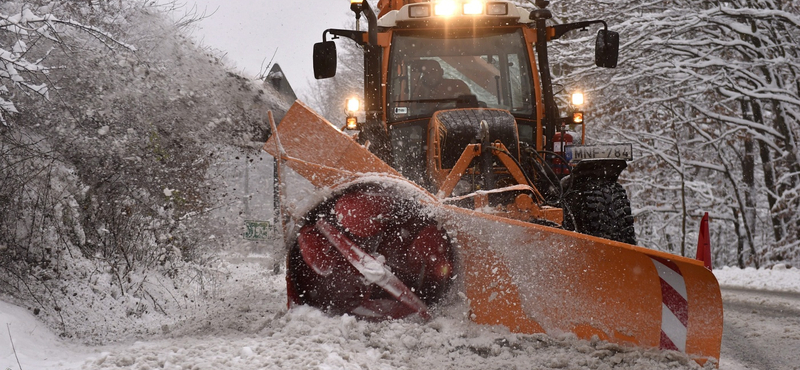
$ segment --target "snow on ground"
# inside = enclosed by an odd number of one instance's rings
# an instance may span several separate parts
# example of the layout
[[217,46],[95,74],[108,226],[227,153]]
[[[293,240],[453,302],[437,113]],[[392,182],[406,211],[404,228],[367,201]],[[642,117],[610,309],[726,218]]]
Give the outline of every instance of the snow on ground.
[[725,305],[724,316],[724,329],[720,368],[726,370],[781,369],[793,370],[800,369],[800,354],[797,350],[800,346],[800,277],[800,269],[788,269],[780,264],[770,269],[753,269],[724,268],[714,272],[722,286],[722,297]]
[[[554,338],[543,335],[521,335],[510,333],[505,328],[474,325],[466,320],[463,306],[456,303],[427,323],[410,320],[372,323],[357,320],[352,317],[330,317],[313,308],[303,307],[287,310],[285,303],[285,282],[282,271],[274,271],[274,258],[259,256],[230,258],[216,267],[226,272],[227,278],[201,308],[180,314],[187,319],[162,328],[162,334],[100,346],[92,346],[62,341],[24,309],[0,301],[0,322],[7,325],[7,333],[0,333],[0,369],[296,369],[549,369],[691,369],[700,367],[679,353],[628,348],[601,342],[582,341],[569,337]],[[777,268],[770,270],[724,268],[715,272],[722,285],[800,292],[800,269]],[[13,349],[9,337],[13,338]]]
[[21,369],[51,369],[76,368],[83,363],[92,349],[81,346],[63,342],[29,312],[22,308],[0,301],[0,323],[2,327],[0,331],[0,369],[19,369],[21,364]]
[[800,292],[800,269],[796,268],[787,268],[787,265],[779,264],[770,269],[757,269],[750,267],[743,270],[736,268],[726,267],[713,271],[721,286],[726,287],[731,287],[768,290],[772,291],[793,292]]

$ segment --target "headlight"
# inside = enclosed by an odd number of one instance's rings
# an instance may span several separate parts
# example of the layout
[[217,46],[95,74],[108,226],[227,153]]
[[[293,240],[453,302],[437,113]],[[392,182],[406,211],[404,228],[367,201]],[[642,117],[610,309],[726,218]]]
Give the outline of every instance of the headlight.
[[463,14],[468,15],[479,15],[483,13],[484,3],[480,1],[473,0],[463,4]]
[[454,1],[450,0],[444,0],[436,3],[434,8],[434,12],[436,16],[451,16],[455,14],[456,9],[456,5]]
[[572,104],[578,106],[583,105],[584,103],[584,97],[583,93],[579,92],[577,92],[572,94]]
[[345,108],[347,116],[346,121],[345,128],[349,130],[356,130],[360,129],[360,125],[358,121],[358,114],[361,109],[361,103],[359,99],[355,97],[353,97],[346,100],[346,106]]
[[419,5],[413,5],[409,6],[409,18],[420,18],[431,17],[431,12],[429,4],[421,4]]
[[360,109],[360,102],[358,98],[349,98],[346,103],[346,108],[348,115],[353,115],[359,111]]

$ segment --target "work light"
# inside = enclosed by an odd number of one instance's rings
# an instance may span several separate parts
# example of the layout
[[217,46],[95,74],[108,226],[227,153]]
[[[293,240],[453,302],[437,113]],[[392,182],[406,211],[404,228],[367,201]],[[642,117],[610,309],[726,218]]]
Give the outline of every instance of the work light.
[[351,10],[355,12],[360,13],[362,10],[363,4],[363,0],[352,0],[350,1],[351,5]]
[[473,0],[463,4],[463,14],[468,15],[479,15],[483,13],[484,6],[483,1]]
[[572,104],[578,106],[583,105],[585,101],[584,100],[584,94],[580,92],[577,92],[572,94]]
[[352,97],[347,100],[346,105],[347,113],[350,114],[354,114],[358,112],[360,107],[360,102],[358,98]]
[[361,103],[359,99],[355,97],[352,97],[346,100],[346,111],[347,115],[345,128],[349,130],[355,130],[359,129],[359,124],[357,116],[360,110]]
[[456,9],[456,5],[454,1],[450,0],[442,0],[444,1],[437,2],[434,7],[434,14],[437,16],[451,16],[455,14]]

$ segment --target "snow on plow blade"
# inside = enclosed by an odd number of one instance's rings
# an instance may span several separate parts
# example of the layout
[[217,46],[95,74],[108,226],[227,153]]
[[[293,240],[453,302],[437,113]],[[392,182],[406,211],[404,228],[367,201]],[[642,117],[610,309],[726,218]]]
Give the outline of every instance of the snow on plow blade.
[[[293,245],[287,264],[287,280],[290,304],[312,304],[333,313],[347,313],[366,318],[396,318],[416,313],[427,318],[429,305],[436,305],[443,289],[462,285],[469,302],[471,320],[479,324],[502,325],[518,333],[573,333],[583,339],[597,338],[616,343],[681,351],[702,364],[710,358],[718,363],[722,334],[722,303],[718,282],[700,261],[555,228],[518,221],[443,204],[435,197],[406,179],[300,102],[294,104],[278,127],[284,162],[317,187],[328,189],[334,196],[298,221],[299,228],[286,237]],[[375,190],[382,178],[418,196],[386,193],[386,188]],[[275,156],[279,151],[274,134],[263,148]],[[358,221],[381,219],[377,229]],[[363,253],[374,254],[376,258],[355,258]],[[424,261],[408,254],[426,254]],[[379,271],[378,278],[362,271]],[[405,205],[410,198],[420,207]],[[403,242],[386,241],[394,235]],[[381,235],[380,227],[394,230]],[[414,291],[421,299],[408,299]],[[464,284],[449,284],[455,278]]]
[[595,335],[606,341],[681,351],[701,361],[705,358],[719,358],[722,330],[722,303],[718,284],[713,274],[696,261],[577,233],[480,214],[472,211],[448,207],[443,223],[445,230],[456,230],[467,295],[470,300],[473,321],[480,324],[501,324],[516,332],[571,332],[586,340]]

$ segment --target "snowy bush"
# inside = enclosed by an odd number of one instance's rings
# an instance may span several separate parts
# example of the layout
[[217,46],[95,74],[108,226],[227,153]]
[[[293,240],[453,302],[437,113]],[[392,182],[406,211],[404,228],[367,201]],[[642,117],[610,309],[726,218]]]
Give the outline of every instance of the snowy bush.
[[0,139],[0,292],[36,312],[66,335],[92,335],[74,332],[69,321],[85,316],[69,303],[75,300],[115,300],[120,304],[110,306],[109,321],[117,314],[125,317],[165,311],[162,306],[177,303],[167,293],[172,283],[152,284],[159,276],[194,283],[215,275],[202,266],[230,236],[212,234],[220,229],[209,215],[228,201],[224,181],[208,171],[226,152],[255,153],[266,138],[266,111],[287,108],[264,87],[227,71],[221,59],[189,42],[179,25],[163,14],[163,10],[138,2],[76,2],[39,0],[0,3],[0,59],[0,104],[3,118]]

